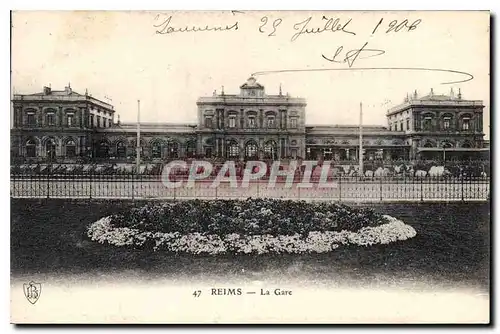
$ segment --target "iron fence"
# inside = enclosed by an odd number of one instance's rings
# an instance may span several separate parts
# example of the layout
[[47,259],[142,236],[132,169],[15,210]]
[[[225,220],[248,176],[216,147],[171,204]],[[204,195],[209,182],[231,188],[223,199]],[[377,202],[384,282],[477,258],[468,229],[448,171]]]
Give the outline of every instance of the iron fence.
[[217,182],[216,178],[193,181],[182,175],[170,176],[170,181],[177,182],[176,187],[170,187],[162,181],[162,175],[112,174],[77,174],[73,173],[61,174],[11,174],[10,185],[11,198],[50,198],[113,199],[188,199],[195,198],[218,199],[277,198],[314,201],[363,202],[433,201],[487,201],[490,197],[490,178],[466,176],[454,177],[416,177],[400,176],[382,177],[330,176],[324,180],[312,178],[306,182],[300,175],[295,177],[293,181],[287,183],[285,177],[278,177],[273,185],[266,176],[259,180],[250,181],[246,186],[240,177],[236,182],[225,181]]

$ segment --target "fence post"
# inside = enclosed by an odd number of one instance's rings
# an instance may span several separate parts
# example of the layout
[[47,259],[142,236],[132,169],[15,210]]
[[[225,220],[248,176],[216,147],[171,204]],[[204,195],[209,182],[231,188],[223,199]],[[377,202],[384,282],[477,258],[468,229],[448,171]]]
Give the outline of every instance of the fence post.
[[461,176],[461,200],[464,201],[464,186],[463,177],[463,173]]
[[89,172],[89,181],[90,179],[89,186],[89,190],[90,190],[89,194],[89,198],[92,199],[92,184],[93,180],[92,178],[93,172],[91,169]]
[[134,187],[135,189],[134,184],[134,174],[136,173],[132,172],[131,176],[132,188],[132,200],[134,200]]
[[380,200],[382,203],[383,199],[383,187],[382,178],[383,178],[381,175],[380,180]]
[[421,201],[423,201],[423,178],[424,177],[420,176],[420,185],[421,197]]
[[343,201],[342,200],[342,174],[339,174],[339,202]]
[[50,183],[49,176],[50,170],[49,172],[50,167],[48,165],[47,168],[47,199],[50,198]]

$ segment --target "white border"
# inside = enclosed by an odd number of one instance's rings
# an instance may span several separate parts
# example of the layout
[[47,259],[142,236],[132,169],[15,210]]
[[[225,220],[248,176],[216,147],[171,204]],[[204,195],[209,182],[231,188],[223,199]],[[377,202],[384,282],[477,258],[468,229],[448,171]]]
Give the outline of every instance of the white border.
[[[3,28],[0,35],[2,48],[2,61],[4,73],[1,77],[3,98],[1,100],[4,107],[1,114],[3,118],[2,123],[6,128],[10,121],[10,58],[10,32],[7,28],[10,20],[10,14],[8,10],[49,10],[72,10],[79,9],[106,10],[183,9],[203,9],[207,10],[226,9],[248,10],[252,9],[269,10],[312,10],[317,9],[328,10],[460,10],[490,10],[494,13],[498,13],[499,2],[483,0],[465,1],[454,0],[445,3],[432,0],[424,0],[408,2],[380,0],[374,1],[323,1],[284,1],[280,3],[267,0],[254,0],[238,3],[229,0],[195,1],[186,0],[177,2],[153,1],[148,0],[136,1],[118,1],[88,0],[84,2],[59,1],[47,0],[42,2],[36,1],[18,0],[10,6],[8,1],[3,1],[0,5],[2,9],[1,19]],[[3,222],[4,228],[1,234],[3,247],[2,254],[2,263],[3,267],[1,305],[3,329],[8,333],[13,332],[14,328],[10,323],[9,287],[10,265],[9,253],[10,249],[10,222],[10,205],[8,175],[9,165],[5,163],[0,166],[5,182],[1,188],[3,197],[1,202],[5,218]],[[3,140],[0,141],[2,157],[10,157],[10,137],[8,131],[2,131]],[[492,240],[498,240],[498,227],[495,227],[496,232]],[[92,329],[98,333],[103,332],[107,329]],[[500,96],[497,86],[493,96]],[[494,128],[498,127],[498,119],[494,119]],[[498,44],[498,32],[496,32],[495,45]],[[50,332],[52,328],[48,328],[44,331]],[[386,331],[385,327],[377,330]],[[169,332],[176,328],[168,328]],[[133,331],[141,332],[141,328]],[[492,254],[496,260],[497,254]],[[83,329],[73,329],[79,332]],[[452,327],[449,331],[455,331]],[[495,315],[491,317],[498,319]],[[496,152],[491,152],[496,156]],[[476,329],[468,329],[472,331]]]

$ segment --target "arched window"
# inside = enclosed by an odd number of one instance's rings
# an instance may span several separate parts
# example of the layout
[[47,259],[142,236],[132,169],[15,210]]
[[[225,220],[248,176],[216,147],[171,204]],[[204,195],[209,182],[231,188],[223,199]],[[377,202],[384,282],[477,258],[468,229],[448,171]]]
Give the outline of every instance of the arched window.
[[253,141],[250,141],[246,144],[245,149],[245,156],[248,158],[256,158],[258,155],[258,147],[257,143]]
[[423,147],[435,147],[433,143],[430,141],[426,141]]
[[467,140],[463,142],[462,147],[465,148],[472,148],[472,145],[470,141]]
[[169,141],[167,144],[167,157],[170,158],[178,158],[179,156],[179,145],[177,142],[173,141]]
[[116,145],[116,154],[117,158],[126,158],[126,151],[127,149],[125,144],[123,141],[119,141]]
[[46,157],[50,160],[54,160],[56,156],[56,145],[53,139],[48,139],[46,142],[45,146],[46,150]]
[[228,142],[226,148],[226,154],[228,158],[235,158],[239,157],[239,147],[237,142],[233,140],[232,140]]
[[36,157],[36,144],[35,140],[31,139],[28,139],[26,142],[26,156],[29,157]]
[[66,157],[67,157],[71,158],[76,156],[76,145],[73,139],[69,139],[66,143],[65,147],[66,149]]
[[266,142],[264,145],[264,158],[269,159],[276,159],[277,155],[277,146],[275,142],[271,140],[271,141]]
[[442,147],[446,149],[451,148],[454,146],[449,142],[446,141],[442,143]]

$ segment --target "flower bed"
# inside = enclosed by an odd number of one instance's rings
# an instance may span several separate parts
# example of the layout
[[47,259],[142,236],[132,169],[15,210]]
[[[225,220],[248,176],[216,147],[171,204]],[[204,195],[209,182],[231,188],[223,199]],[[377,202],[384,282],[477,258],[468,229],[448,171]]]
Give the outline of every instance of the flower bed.
[[203,201],[199,200],[181,201],[168,201],[162,204],[146,205],[122,214],[105,217],[90,225],[86,234],[91,240],[112,245],[159,250],[176,253],[208,254],[269,253],[322,253],[331,251],[342,245],[352,245],[366,246],[376,244],[385,244],[414,237],[416,233],[412,227],[393,217],[378,214],[370,209],[359,209],[331,203],[312,203],[266,199],[249,199],[244,201],[233,200]]

